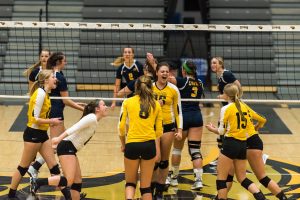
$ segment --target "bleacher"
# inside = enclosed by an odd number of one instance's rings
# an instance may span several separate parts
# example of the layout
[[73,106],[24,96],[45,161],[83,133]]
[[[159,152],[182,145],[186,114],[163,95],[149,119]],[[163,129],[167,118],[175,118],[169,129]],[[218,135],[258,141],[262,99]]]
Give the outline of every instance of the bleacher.
[[[129,46],[134,48],[135,59],[144,62],[147,52],[151,52],[158,57],[163,55],[164,34],[161,32],[145,32],[139,31],[135,32],[123,31],[104,31],[82,30],[80,33],[80,44],[78,66],[78,70],[76,74],[77,90],[96,90],[107,91],[108,96],[112,96],[113,85],[115,81],[115,72],[117,68],[110,65],[114,60],[116,58],[122,55],[123,48]],[[112,23],[116,22],[123,23],[164,23],[165,13],[164,15],[165,0],[155,0],[151,1],[143,0],[136,1],[132,0],[125,1],[115,0],[108,1],[102,0],[84,0],[82,12],[83,21],[88,22],[103,22]]]
[[[8,30],[2,30],[0,33],[0,73],[1,77],[0,79],[2,83],[2,77],[4,73],[3,70],[4,69],[5,57],[7,49],[7,44],[9,40]],[[1,1],[0,2],[0,21],[4,21],[11,20],[13,11],[13,7],[14,1],[12,0],[3,0]],[[5,87],[4,84],[0,84],[0,90]]]
[[[225,67],[232,71],[241,82],[245,91],[260,92],[269,92],[273,93],[277,91],[276,85],[278,79],[274,62],[275,52],[273,46],[273,34],[268,32],[262,33],[249,32],[241,33],[212,32],[210,35],[210,56],[222,56],[224,59]],[[269,0],[209,0],[209,19],[211,24],[243,24],[247,25],[264,24],[271,24],[271,17],[270,4]],[[213,85],[217,84],[215,77],[212,74]]]

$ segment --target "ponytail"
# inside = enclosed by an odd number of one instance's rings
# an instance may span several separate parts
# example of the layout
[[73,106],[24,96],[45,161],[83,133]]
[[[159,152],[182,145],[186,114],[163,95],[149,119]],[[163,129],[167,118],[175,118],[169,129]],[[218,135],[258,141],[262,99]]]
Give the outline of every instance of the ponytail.
[[91,113],[95,113],[96,109],[96,107],[100,106],[99,105],[99,101],[101,100],[96,100],[92,101],[85,106],[83,112],[83,114],[81,118],[82,118],[87,115]]
[[155,103],[154,95],[152,89],[152,81],[150,77],[148,76],[142,75],[144,76],[139,77],[136,82],[135,85],[135,94],[140,96],[140,102],[142,110],[150,112],[151,106],[153,110],[154,110],[156,106],[156,101]]
[[124,63],[125,59],[122,57],[118,57],[110,64],[115,67],[119,67],[120,65]]
[[40,74],[38,76],[38,80],[34,82],[31,88],[30,89],[30,97],[39,87],[43,88],[46,80],[48,80],[53,73],[52,70],[42,70]]

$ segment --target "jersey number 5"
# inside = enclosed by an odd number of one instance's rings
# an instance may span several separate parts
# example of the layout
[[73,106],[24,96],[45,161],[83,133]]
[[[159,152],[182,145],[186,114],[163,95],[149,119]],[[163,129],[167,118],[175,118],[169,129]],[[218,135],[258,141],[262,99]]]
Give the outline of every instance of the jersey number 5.
[[[241,129],[239,128],[245,129],[247,126],[247,120],[245,117],[243,120],[238,112],[236,113],[237,119],[237,129]],[[245,112],[243,112],[244,116],[245,116],[248,114]]]

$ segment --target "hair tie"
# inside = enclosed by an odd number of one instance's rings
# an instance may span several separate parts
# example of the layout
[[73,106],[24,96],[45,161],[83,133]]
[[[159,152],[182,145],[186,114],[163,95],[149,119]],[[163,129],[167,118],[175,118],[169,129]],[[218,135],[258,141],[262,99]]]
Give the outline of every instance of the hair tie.
[[183,67],[188,74],[191,74],[192,72],[192,70],[187,66],[186,61],[183,63]]

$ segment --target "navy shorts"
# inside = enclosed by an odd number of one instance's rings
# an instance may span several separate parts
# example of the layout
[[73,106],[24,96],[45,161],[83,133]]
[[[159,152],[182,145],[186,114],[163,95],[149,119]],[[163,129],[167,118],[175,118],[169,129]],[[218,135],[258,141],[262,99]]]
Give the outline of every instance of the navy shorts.
[[176,129],[176,124],[175,123],[171,123],[169,124],[164,124],[163,127],[163,133],[172,132],[174,132]]
[[263,150],[263,142],[259,136],[258,134],[255,134],[253,135],[249,138],[247,140],[247,149],[252,149]]
[[64,114],[63,116],[64,107],[66,106],[56,105],[55,104],[51,106],[50,117],[51,118],[61,118],[61,120],[64,120]]
[[188,112],[183,112],[183,129],[184,131],[190,129],[188,128],[198,127],[202,127],[203,125],[203,120],[202,115],[200,111],[192,111]]
[[141,142],[137,142],[127,143],[125,146],[125,148],[124,155],[127,159],[134,160],[140,159],[147,160],[153,159],[156,155],[156,149],[155,140],[149,140],[151,141]]
[[63,140],[58,144],[57,149],[57,154],[58,156],[65,155],[75,155],[76,157],[77,150],[71,141],[65,140]]
[[246,158],[247,146],[247,142],[245,141],[240,140],[230,137],[225,137],[223,141],[223,145],[221,151],[222,154],[230,158],[230,159],[234,159],[245,160]]
[[30,127],[26,127],[26,128],[23,135],[23,140],[24,142],[39,143],[43,143],[49,139],[47,132],[48,131],[36,129]]

